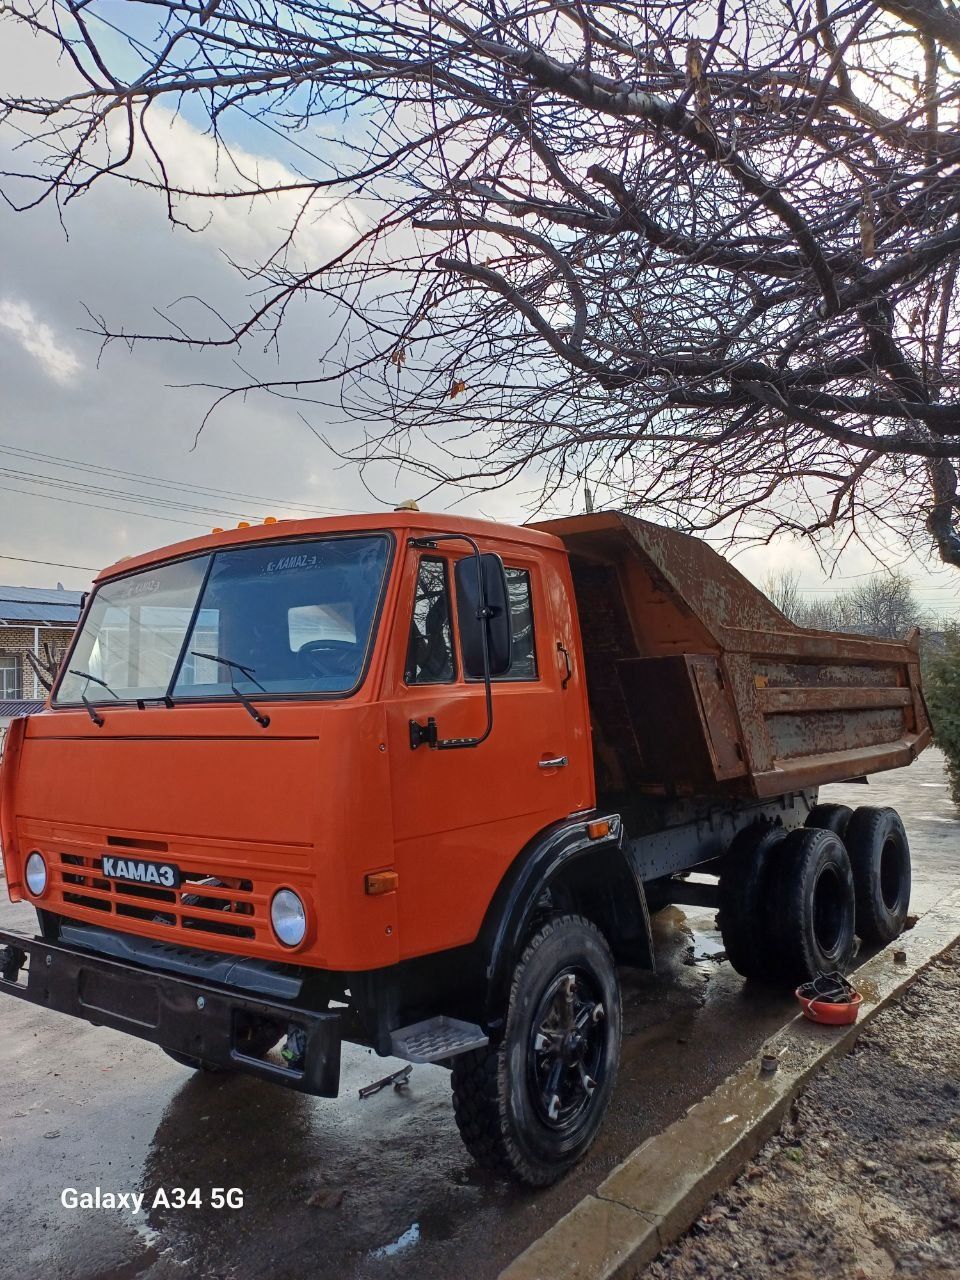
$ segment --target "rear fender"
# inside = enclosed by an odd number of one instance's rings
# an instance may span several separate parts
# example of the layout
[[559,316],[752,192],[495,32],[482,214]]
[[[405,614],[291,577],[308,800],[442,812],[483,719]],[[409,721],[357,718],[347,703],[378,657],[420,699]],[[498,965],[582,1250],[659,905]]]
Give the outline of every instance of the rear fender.
[[[618,961],[652,970],[655,966],[651,929],[644,888],[623,847],[623,827],[619,815],[590,815],[546,828],[525,847],[511,865],[489,907],[478,939],[486,965],[487,993],[486,1021],[491,1030],[502,1024],[508,1004],[513,971],[538,918],[563,911],[584,915],[602,929]],[[609,835],[601,840],[589,837],[587,823],[600,820],[610,822]]]

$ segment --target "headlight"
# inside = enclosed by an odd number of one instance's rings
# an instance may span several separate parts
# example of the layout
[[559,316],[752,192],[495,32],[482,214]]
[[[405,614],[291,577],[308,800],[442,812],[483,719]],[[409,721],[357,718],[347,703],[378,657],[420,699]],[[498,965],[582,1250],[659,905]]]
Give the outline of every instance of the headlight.
[[289,947],[298,946],[305,938],[307,924],[306,911],[303,903],[296,893],[289,889],[281,889],[273,897],[270,908],[271,922],[275,933],[280,942]]
[[43,895],[47,886],[47,870],[45,862],[41,854],[34,850],[28,856],[25,867],[25,877],[27,885],[32,895],[38,897]]

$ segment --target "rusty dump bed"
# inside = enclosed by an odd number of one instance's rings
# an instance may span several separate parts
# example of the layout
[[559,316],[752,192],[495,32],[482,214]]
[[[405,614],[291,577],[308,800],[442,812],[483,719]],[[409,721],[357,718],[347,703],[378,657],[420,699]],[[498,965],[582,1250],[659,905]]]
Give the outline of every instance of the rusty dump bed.
[[599,790],[605,793],[631,791],[677,795],[732,794],[762,798],[905,765],[932,740],[921,688],[917,644],[801,628],[792,623],[736,569],[699,539],[618,513],[599,513],[537,524],[562,539],[569,553],[583,639]]

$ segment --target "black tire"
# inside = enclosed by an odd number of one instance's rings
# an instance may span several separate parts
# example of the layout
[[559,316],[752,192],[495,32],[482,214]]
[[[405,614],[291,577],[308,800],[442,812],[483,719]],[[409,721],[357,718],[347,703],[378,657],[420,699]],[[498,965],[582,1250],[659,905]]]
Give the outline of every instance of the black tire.
[[824,803],[813,806],[805,821],[805,826],[809,828],[823,829],[832,831],[845,841],[846,831],[854,812],[849,806],[832,803]]
[[731,845],[720,874],[718,921],[727,957],[735,970],[746,978],[769,981],[777,977],[778,966],[773,944],[766,927],[767,907],[767,890],[774,851],[787,835],[783,828],[753,826],[737,834]]
[[542,1187],[554,1182],[584,1155],[598,1133],[614,1086],[619,1062],[621,1031],[620,989],[611,950],[601,932],[582,916],[566,915],[548,920],[530,939],[514,972],[502,1042],[454,1058],[452,1070],[453,1101],[457,1126],[468,1150],[480,1166],[528,1185]]
[[770,918],[783,978],[793,984],[811,981],[819,974],[848,968],[855,946],[854,919],[854,882],[849,858],[842,840],[833,831],[803,827],[790,832],[779,847],[770,882]]
[[860,807],[854,813],[848,828],[846,842],[853,872],[856,906],[856,932],[866,944],[885,945],[897,938],[903,930],[908,912],[911,888],[911,867],[909,847],[905,830],[899,814],[891,808]]

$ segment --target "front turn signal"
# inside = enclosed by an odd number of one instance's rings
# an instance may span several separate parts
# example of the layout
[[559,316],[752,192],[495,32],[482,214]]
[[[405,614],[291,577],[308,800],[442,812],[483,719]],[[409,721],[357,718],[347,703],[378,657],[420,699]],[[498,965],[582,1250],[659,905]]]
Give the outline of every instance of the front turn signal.
[[368,873],[365,877],[365,893],[370,896],[375,896],[395,892],[398,887],[398,873],[394,871],[383,871],[374,873]]

